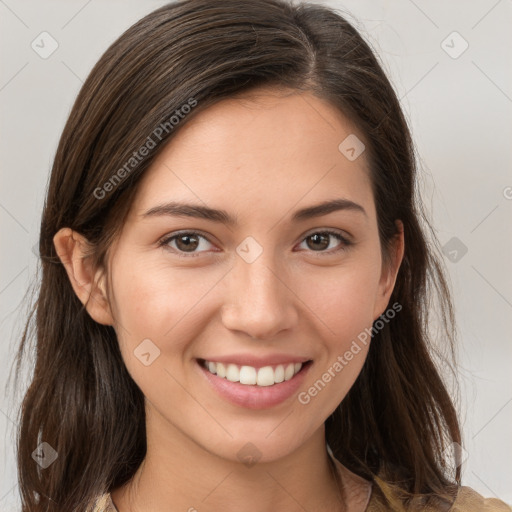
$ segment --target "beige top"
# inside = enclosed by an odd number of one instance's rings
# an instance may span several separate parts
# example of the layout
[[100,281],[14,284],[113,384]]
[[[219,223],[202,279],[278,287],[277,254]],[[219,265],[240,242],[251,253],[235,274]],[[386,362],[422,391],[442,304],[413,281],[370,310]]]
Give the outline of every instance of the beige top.
[[[407,512],[397,498],[396,492],[391,485],[378,478],[372,483],[351,472],[336,459],[332,457],[344,481],[353,484],[346,486],[351,490],[346,499],[352,505],[359,506],[357,510],[368,512]],[[512,512],[512,507],[498,499],[492,498],[486,499],[469,487],[460,487],[454,504],[448,509],[425,507],[421,507],[421,511],[430,512]],[[93,512],[119,512],[111,500],[110,493],[105,493],[97,502]]]
[[[461,487],[456,500],[449,512],[511,512],[512,508],[500,500],[491,498],[486,499],[468,487]],[[94,512],[118,512],[111,499],[109,493],[105,493],[99,500],[96,505]],[[384,505],[377,503],[373,496],[364,512],[396,512],[402,510],[398,508],[391,508],[389,504]]]

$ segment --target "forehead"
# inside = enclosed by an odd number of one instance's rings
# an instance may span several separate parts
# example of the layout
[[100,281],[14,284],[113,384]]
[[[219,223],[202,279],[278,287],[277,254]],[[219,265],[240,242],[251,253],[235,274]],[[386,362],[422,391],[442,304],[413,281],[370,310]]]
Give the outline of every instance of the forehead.
[[132,209],[132,216],[139,216],[147,209],[170,200],[194,202],[230,210],[230,206],[243,215],[258,216],[258,210],[268,208],[286,210],[299,203],[310,204],[341,197],[370,206],[373,202],[365,151],[356,160],[349,160],[338,146],[349,137],[357,137],[361,142],[365,137],[334,106],[310,93],[266,88],[221,101],[199,113],[179,130],[147,171],[140,183]]

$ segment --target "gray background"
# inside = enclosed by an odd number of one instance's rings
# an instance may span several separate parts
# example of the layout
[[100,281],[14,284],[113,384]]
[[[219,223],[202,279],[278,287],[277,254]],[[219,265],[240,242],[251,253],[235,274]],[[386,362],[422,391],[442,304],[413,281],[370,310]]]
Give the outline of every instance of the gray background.
[[[369,1],[324,2],[344,11],[376,49],[394,85],[412,128],[423,170],[421,183],[424,199],[446,254],[446,262],[452,282],[460,335],[459,376],[462,391],[460,409],[467,450],[463,482],[488,497],[498,497],[512,504],[512,439],[511,332],[512,324],[511,239],[512,183],[510,142],[512,138],[512,79],[510,28],[512,24],[512,4],[510,0],[461,1],[423,0]],[[143,15],[167,2],[161,1],[79,0],[0,0],[0,27],[2,55],[0,61],[1,154],[0,221],[0,383],[3,390],[24,319],[23,296],[36,275],[37,261],[33,248],[37,240],[45,188],[58,140],[75,96],[91,68],[111,42]],[[0,510],[17,510],[16,470],[14,460],[14,436],[19,397],[1,396],[0,407]],[[58,44],[57,50],[45,60],[30,47],[33,41],[41,46],[41,32],[47,31]],[[45,39],[44,48],[50,48],[50,39]]]

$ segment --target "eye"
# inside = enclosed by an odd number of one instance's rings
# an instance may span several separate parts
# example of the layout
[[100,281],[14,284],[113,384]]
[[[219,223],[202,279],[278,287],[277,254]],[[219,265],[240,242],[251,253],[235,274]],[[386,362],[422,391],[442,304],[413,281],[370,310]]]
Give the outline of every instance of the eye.
[[165,238],[159,242],[159,246],[176,252],[181,257],[194,257],[199,255],[198,252],[204,252],[195,250],[199,248],[204,248],[205,244],[200,241],[206,241],[206,245],[210,243],[206,237],[196,232],[181,232]]
[[[198,232],[190,231],[176,233],[161,240],[158,245],[175,253],[180,257],[198,257],[200,253],[208,250],[208,244],[212,245],[206,237]],[[322,230],[307,235],[303,240],[313,252],[317,252],[331,254],[344,250],[352,244],[349,240],[340,233],[336,231],[328,230]],[[337,247],[328,251],[324,250],[330,248],[333,237],[339,242]],[[204,250],[197,250],[202,248]]]
[[[313,252],[318,252],[332,254],[344,250],[353,243],[350,241],[340,233],[336,231],[328,230],[313,232],[304,238],[302,243],[306,242],[308,248],[312,248]],[[326,251],[331,245],[330,241],[333,237],[340,243],[332,250]]]

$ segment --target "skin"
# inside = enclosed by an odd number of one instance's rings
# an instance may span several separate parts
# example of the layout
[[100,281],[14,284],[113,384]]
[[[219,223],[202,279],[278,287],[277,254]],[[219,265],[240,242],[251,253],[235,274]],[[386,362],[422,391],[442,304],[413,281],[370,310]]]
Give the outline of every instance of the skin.
[[[314,361],[300,392],[308,389],[387,308],[404,251],[403,229],[394,242],[389,265],[383,264],[366,153],[350,162],[337,148],[350,133],[365,138],[333,105],[308,93],[263,88],[219,103],[198,114],[180,129],[144,176],[121,234],[109,251],[109,278],[82,257],[88,241],[64,227],[53,240],[76,293],[96,322],[115,326],[126,367],[146,397],[147,457],[132,480],[111,494],[118,511],[234,511],[363,510],[369,484],[337,464],[347,493],[345,507],[340,504],[336,481],[329,471],[324,423],[353,385],[366,359],[369,343],[306,406],[298,402],[296,394],[279,405],[256,411],[231,404],[215,392],[198,372],[196,358],[237,353],[270,354],[276,352],[301,355]],[[165,216],[142,218],[143,211],[171,200],[188,202],[226,210],[238,218],[238,225],[230,227],[204,219]],[[346,209],[297,223],[290,220],[294,210],[337,198],[346,198],[362,206],[367,214]],[[176,238],[165,250],[157,241],[179,230],[202,231],[193,258]],[[147,337],[160,349],[160,355],[147,367],[133,354],[136,347]],[[254,262],[248,264],[235,250],[250,235],[264,250]],[[240,461],[236,453],[249,441],[262,453],[258,462],[250,468]],[[330,227],[354,242],[347,247],[330,235],[323,244],[308,237]]]

